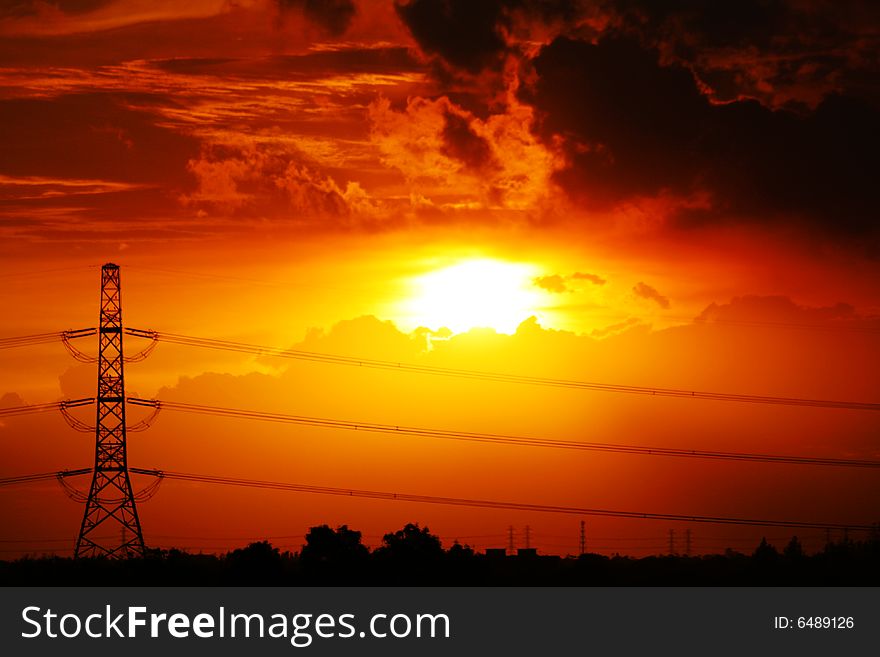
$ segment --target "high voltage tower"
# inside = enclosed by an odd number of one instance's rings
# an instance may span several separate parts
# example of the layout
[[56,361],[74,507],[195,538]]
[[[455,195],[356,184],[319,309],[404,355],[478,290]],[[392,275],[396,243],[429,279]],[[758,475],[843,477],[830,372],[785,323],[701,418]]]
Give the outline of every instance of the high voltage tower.
[[101,269],[101,300],[100,305],[97,395],[96,399],[97,413],[95,432],[95,460],[93,476],[75,549],[75,557],[92,557],[96,556],[123,557],[144,556],[145,546],[128,468],[127,454],[121,287],[120,270],[117,265],[108,262]]
[[[482,508],[611,517],[722,524],[808,528],[841,531],[877,531],[876,525],[689,515],[601,509],[492,500],[445,497],[267,481],[129,467],[127,453],[127,433],[148,428],[153,417],[162,409],[202,414],[368,432],[402,434],[424,438],[438,438],[537,447],[547,447],[686,458],[718,459],[826,467],[880,468],[880,461],[711,451],[547,439],[347,421],[155,400],[125,399],[124,363],[143,360],[159,342],[303,359],[312,361],[490,381],[700,399],[869,411],[880,411],[880,403],[785,398],[621,386],[419,366],[269,348],[123,327],[120,268],[111,262],[102,266],[99,327],[0,339],[0,350],[60,341],[78,361],[97,364],[97,397],[0,409],[0,418],[59,409],[71,428],[95,434],[95,467],[0,478],[0,487],[57,479],[70,497],[86,505],[74,553],[76,557],[128,558],[145,556],[145,544],[135,502],[149,499],[163,479],[281,491]],[[126,402],[153,409],[153,415],[132,426],[126,427]],[[152,339],[142,352],[126,358],[123,353],[123,335]],[[70,414],[69,409],[93,403],[97,406],[95,427],[90,427]],[[74,348],[72,340],[99,335],[98,357],[91,357]],[[65,483],[67,477],[93,474],[88,496]],[[133,491],[130,474],[154,477],[154,482],[137,494]],[[585,522],[580,522],[580,553],[586,550]],[[669,529],[669,553],[675,553],[675,532]],[[509,526],[508,549],[514,551],[514,529]],[[685,536],[685,553],[690,554],[691,536],[688,529]],[[525,527],[525,548],[530,547],[530,526]]]

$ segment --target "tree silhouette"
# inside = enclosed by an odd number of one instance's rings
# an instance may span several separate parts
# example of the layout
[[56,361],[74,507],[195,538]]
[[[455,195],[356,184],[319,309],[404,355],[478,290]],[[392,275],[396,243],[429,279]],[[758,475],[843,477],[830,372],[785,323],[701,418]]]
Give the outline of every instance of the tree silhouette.
[[394,559],[404,561],[419,561],[440,558],[443,553],[440,539],[436,536],[431,534],[428,527],[421,529],[418,524],[407,523],[402,530],[384,535],[383,540],[384,545],[381,549]]
[[778,553],[775,547],[774,547],[768,543],[765,537],[762,537],[761,542],[754,552],[753,556],[756,562],[761,563],[774,561],[778,557]]
[[214,554],[191,554],[179,549],[150,550],[144,559],[111,560],[103,558],[83,559],[53,556],[25,557],[11,561],[0,560],[0,586],[87,586],[96,584],[123,586],[299,585],[320,584],[345,585],[456,585],[583,586],[684,585],[741,586],[745,585],[870,586],[880,585],[880,541],[875,535],[863,540],[835,543],[818,553],[806,553],[799,540],[793,537],[781,555],[764,539],[751,556],[728,549],[725,553],[686,558],[648,556],[639,558],[590,554],[574,557],[543,556],[527,560],[474,554],[468,546],[454,545],[444,553],[436,536],[414,524],[385,536],[384,545],[371,554],[360,542],[360,534],[343,525],[335,530],[325,525],[310,528],[301,556],[282,553],[264,540],[219,556]]
[[450,548],[447,553],[451,560],[459,560],[473,557],[474,553],[473,549],[468,545],[462,545],[456,540]]
[[363,571],[370,552],[361,542],[361,532],[349,529],[347,525],[341,525],[335,530],[325,524],[311,527],[305,537],[306,542],[300,555],[303,567],[312,575],[320,579],[340,579]]
[[790,541],[783,551],[783,555],[785,558],[793,561],[802,559],[804,556],[803,548],[796,535],[792,537]]
[[227,560],[231,573],[232,579],[259,584],[267,584],[272,583],[280,577],[282,572],[282,560],[279,550],[271,545],[269,541],[258,541],[250,544],[246,547],[237,549],[227,555]]
[[374,560],[384,579],[390,583],[405,584],[414,581],[433,581],[441,576],[439,570],[445,555],[439,538],[431,534],[428,527],[420,528],[418,524],[407,523],[402,530],[387,534],[383,538],[383,546],[374,551]]

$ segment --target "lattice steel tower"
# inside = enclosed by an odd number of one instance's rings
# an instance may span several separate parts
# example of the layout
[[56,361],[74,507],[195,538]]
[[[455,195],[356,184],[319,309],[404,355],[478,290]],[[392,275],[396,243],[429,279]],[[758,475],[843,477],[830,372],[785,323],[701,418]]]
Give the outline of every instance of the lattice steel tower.
[[100,306],[95,466],[81,528],[75,550],[75,557],[105,556],[113,558],[136,557],[143,556],[145,548],[127,465],[125,395],[123,371],[123,345],[120,270],[118,265],[107,263],[101,269],[101,302]]

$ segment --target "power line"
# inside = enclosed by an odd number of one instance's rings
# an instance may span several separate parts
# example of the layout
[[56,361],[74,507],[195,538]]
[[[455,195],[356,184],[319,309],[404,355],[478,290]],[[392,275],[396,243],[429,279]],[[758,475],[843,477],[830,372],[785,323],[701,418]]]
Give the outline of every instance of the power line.
[[10,337],[0,338],[0,350],[8,349],[54,342],[60,339],[62,334],[61,332],[54,332],[50,333],[44,333]]
[[94,398],[84,398],[75,400],[68,400],[57,402],[0,408],[0,417],[7,417],[39,413],[54,410],[60,410],[65,414],[67,409],[94,403]]
[[439,367],[328,354],[288,349],[130,328],[125,328],[125,334],[179,345],[335,364],[486,381],[632,394],[720,401],[840,409],[880,411],[880,403],[738,394],[590,382]]
[[282,414],[166,401],[129,398],[128,403],[135,405],[198,414],[303,425],[307,426],[367,432],[410,435],[431,438],[535,447],[662,456],[806,465],[869,468],[880,468],[880,461],[795,456],[698,450],[588,442],[580,442],[476,432],[467,432],[413,427]]
[[[342,365],[402,371],[414,373],[508,383],[667,397],[748,403],[855,410],[880,411],[880,403],[738,394],[580,381],[418,365],[287,349],[127,328],[124,332],[133,336],[182,345]],[[0,338],[0,350],[50,343],[60,339],[75,357],[91,363],[94,359],[78,353],[69,343],[70,339],[95,335],[96,329],[90,328],[76,330]],[[148,354],[152,347],[148,347],[142,355]]]
[[32,414],[53,410],[56,410],[61,407],[59,403],[43,403],[45,404],[24,405],[22,406],[8,407],[0,409],[0,417],[5,417]]
[[50,473],[43,473],[28,475],[24,475],[12,477],[8,477],[0,479],[0,487],[5,486],[30,483],[47,480],[54,479],[57,477],[55,472]]
[[130,468],[131,473],[145,475],[162,476],[166,479],[231,486],[284,491],[407,502],[548,513],[587,515],[639,519],[737,525],[808,528],[817,529],[847,529],[857,531],[871,531],[875,529],[872,524],[849,524],[803,521],[778,520],[624,511],[512,502],[423,495],[309,485],[305,484],[244,479],[201,474]]
[[0,538],[0,543],[31,543],[29,544],[48,542],[67,542],[72,543],[71,537],[66,537],[64,538],[44,538],[22,539],[8,539]]
[[88,474],[92,472],[92,468],[79,468],[81,469],[66,470],[51,472],[0,478],[0,487],[14,485],[31,483],[79,475]]
[[94,328],[85,328],[87,329],[68,330],[55,332],[25,335],[0,338],[0,350],[3,350],[22,347],[49,343],[61,340],[69,350],[72,348],[68,340],[79,338],[94,336],[98,331]]

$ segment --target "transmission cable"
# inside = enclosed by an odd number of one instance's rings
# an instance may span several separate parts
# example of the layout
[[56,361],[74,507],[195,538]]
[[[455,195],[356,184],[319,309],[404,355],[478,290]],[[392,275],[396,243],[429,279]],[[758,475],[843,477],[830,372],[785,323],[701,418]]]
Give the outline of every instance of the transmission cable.
[[0,478],[0,487],[14,485],[32,483],[42,481],[87,474],[92,472],[92,468],[80,468],[80,469],[56,471],[51,472]]
[[23,415],[39,413],[54,410],[61,410],[67,417],[67,409],[94,403],[94,398],[84,398],[73,400],[65,400],[65,401],[0,408],[0,417],[6,417]]
[[47,333],[19,336],[0,338],[0,350],[47,343],[54,342],[62,338],[62,332],[54,332],[52,333]]
[[476,499],[434,496],[310,485],[305,484],[244,479],[210,475],[134,468],[129,468],[132,473],[145,475],[162,476],[166,479],[231,486],[352,497],[356,497],[395,501],[535,512],[612,517],[715,524],[850,530],[872,531],[876,526],[869,524],[850,524],[823,522],[781,520],[626,511]]
[[255,411],[166,401],[128,398],[128,402],[132,405],[199,414],[302,425],[316,427],[391,434],[399,434],[441,439],[549,448],[663,456],[805,465],[869,468],[880,468],[880,461],[750,453],[698,450],[591,442],[575,442],[560,440],[478,432],[467,432],[341,420]]
[[806,407],[880,411],[880,403],[738,394],[591,382],[440,367],[352,357],[273,347],[130,328],[126,328],[124,333],[137,337],[186,346],[334,364],[486,381],[632,394],[720,401]]

